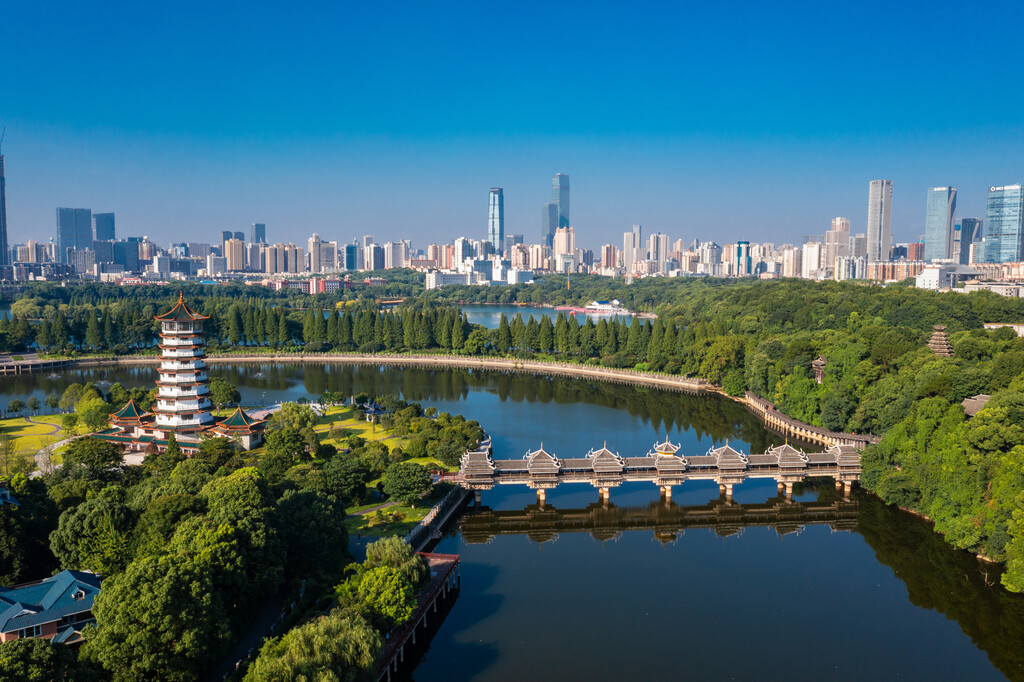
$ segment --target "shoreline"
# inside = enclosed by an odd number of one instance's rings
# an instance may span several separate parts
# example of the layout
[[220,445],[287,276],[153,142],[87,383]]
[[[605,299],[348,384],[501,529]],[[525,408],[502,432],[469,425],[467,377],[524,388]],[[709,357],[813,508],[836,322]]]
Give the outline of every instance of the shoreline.
[[[652,372],[610,368],[593,365],[480,356],[395,354],[265,354],[212,354],[203,359],[209,364],[251,364],[266,363],[297,364],[343,364],[389,366],[432,366],[499,371],[513,371],[541,375],[569,376],[630,385],[646,386],[698,394],[715,394],[743,405],[760,420],[766,429],[824,446],[851,445],[861,448],[879,439],[873,436],[833,432],[791,418],[777,411],[770,402],[748,393],[744,396],[733,396],[705,380]],[[60,361],[63,367],[81,367],[124,366],[158,364],[163,360],[159,355],[146,356],[96,357]]]

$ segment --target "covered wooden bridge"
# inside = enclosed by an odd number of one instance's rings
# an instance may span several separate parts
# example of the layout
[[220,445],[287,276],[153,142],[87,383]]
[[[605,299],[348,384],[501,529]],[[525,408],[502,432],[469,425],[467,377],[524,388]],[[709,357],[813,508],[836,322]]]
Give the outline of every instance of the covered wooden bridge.
[[610,489],[630,480],[652,482],[660,487],[663,496],[670,499],[672,487],[693,480],[711,480],[717,482],[727,499],[731,499],[734,486],[748,479],[774,479],[790,500],[794,483],[813,477],[832,477],[848,496],[853,483],[861,478],[860,451],[853,445],[833,445],[819,452],[805,452],[787,444],[774,447],[762,454],[745,454],[726,444],[711,449],[703,455],[683,455],[679,446],[665,440],[642,457],[624,457],[604,447],[591,451],[581,458],[560,458],[541,447],[526,453],[522,459],[494,459],[489,442],[462,456],[459,484],[478,492],[503,484],[521,484],[537,490],[539,502],[544,502],[546,490],[564,483],[586,483],[598,488],[602,501],[608,499]]

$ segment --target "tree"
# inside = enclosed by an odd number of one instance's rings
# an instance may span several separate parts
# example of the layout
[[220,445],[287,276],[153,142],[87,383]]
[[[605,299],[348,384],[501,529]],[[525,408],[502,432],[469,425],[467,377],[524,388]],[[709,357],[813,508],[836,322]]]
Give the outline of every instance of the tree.
[[108,427],[108,422],[110,406],[100,398],[87,397],[78,402],[75,409],[79,418],[89,431],[94,432],[103,430]]
[[422,587],[429,581],[430,575],[429,565],[424,558],[414,551],[410,545],[396,536],[389,536],[369,544],[366,549],[366,560],[363,565],[367,568],[371,568],[379,566],[387,566],[397,569],[405,575],[414,587]]
[[214,588],[211,575],[202,565],[187,557],[174,555],[149,555],[132,562],[123,573],[106,579],[93,607],[98,626],[87,640],[84,653],[98,660],[117,680],[159,679],[183,682],[198,679],[206,673],[211,663],[223,652],[229,639],[228,615],[220,594]]
[[9,402],[8,408],[8,412],[13,414],[17,414],[21,412],[25,409],[25,404],[22,400],[18,399],[14,399]]
[[122,453],[119,447],[113,443],[89,437],[84,437],[71,441],[64,455],[64,462],[73,466],[80,465],[86,467],[90,476],[102,478],[108,470],[122,463],[123,459]]
[[368,609],[382,626],[388,630],[408,620],[415,610],[416,598],[413,585],[403,572],[390,566],[378,566],[367,570],[359,577],[358,594],[364,607]]
[[195,459],[210,463],[214,468],[218,468],[226,464],[236,453],[235,447],[231,440],[223,437],[209,437],[201,439]]
[[277,682],[281,680],[337,680],[341,682],[353,682],[371,678],[382,646],[381,635],[359,615],[345,616],[340,609],[292,629],[281,637],[268,639],[250,666],[244,679],[247,682]]
[[0,433],[0,457],[3,461],[4,471],[4,475],[10,475],[17,469],[18,465],[16,458],[17,447],[15,438],[7,433]]
[[51,414],[59,407],[60,397],[55,393],[51,393],[46,396],[45,400],[45,404],[50,410]]
[[40,402],[38,398],[32,395],[27,401],[26,405],[29,411],[35,414],[39,411],[40,407]]
[[241,399],[240,393],[234,385],[220,377],[214,377],[210,379],[209,385],[210,399],[219,410],[229,405],[237,404]]
[[421,465],[409,462],[397,462],[390,465],[384,473],[383,478],[384,492],[391,498],[399,500],[408,505],[413,506],[418,498],[431,489],[432,483],[428,470]]
[[57,528],[50,536],[50,547],[63,568],[78,570],[86,569],[105,575],[121,572],[131,557],[130,538],[135,523],[134,514],[126,503],[126,493],[124,488],[111,486],[103,490],[100,494],[61,514]]
[[78,415],[73,413],[68,413],[61,416],[61,431],[66,437],[70,437],[76,435],[79,421]]
[[70,648],[62,644],[54,644],[47,640],[31,637],[18,639],[0,645],[0,671],[4,679],[26,682],[73,682],[83,677],[81,666]]
[[350,456],[345,457],[337,456],[329,461],[322,470],[324,491],[354,505],[360,504],[366,492],[366,482],[370,477],[370,471],[358,458]]
[[343,504],[336,499],[316,492],[290,490],[278,502],[277,524],[287,550],[286,577],[292,579],[311,578],[318,574],[329,576],[334,583],[341,575],[346,562],[348,536],[344,522],[346,514]]
[[448,467],[453,467],[460,463],[461,456],[465,453],[465,449],[459,443],[451,441],[446,441],[439,444],[435,451],[434,456]]

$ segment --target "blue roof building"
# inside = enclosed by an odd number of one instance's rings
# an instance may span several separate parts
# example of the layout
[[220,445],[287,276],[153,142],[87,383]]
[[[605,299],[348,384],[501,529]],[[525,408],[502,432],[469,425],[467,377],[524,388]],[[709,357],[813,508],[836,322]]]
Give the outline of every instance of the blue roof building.
[[100,589],[99,575],[89,572],[65,570],[56,575],[40,581],[9,588],[0,587],[0,643],[26,637],[43,638],[66,644],[75,644],[81,641],[80,630],[86,624],[94,620],[91,613],[94,600]]

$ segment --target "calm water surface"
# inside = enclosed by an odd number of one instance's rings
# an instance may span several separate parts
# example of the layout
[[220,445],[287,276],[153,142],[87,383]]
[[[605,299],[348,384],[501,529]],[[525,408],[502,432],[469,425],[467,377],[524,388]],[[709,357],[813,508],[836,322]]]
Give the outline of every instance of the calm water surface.
[[[412,676],[417,680],[850,679],[1024,679],[1024,601],[998,587],[998,572],[946,547],[920,520],[883,506],[870,496],[855,495],[843,523],[744,527],[728,519],[709,528],[682,528],[673,521],[693,508],[714,509],[732,519],[737,509],[720,502],[715,484],[676,486],[668,512],[653,484],[628,484],[612,490],[609,510],[598,504],[597,491],[587,486],[565,486],[550,492],[542,512],[532,491],[511,485],[482,493],[482,508],[448,533],[436,550],[462,555],[462,591]],[[494,437],[496,457],[517,457],[540,444],[561,457],[579,456],[603,443],[624,455],[641,455],[667,434],[688,453],[700,453],[726,440],[743,450],[761,450],[780,441],[748,413],[729,401],[591,382],[472,371],[271,365],[211,368],[240,386],[245,402],[254,404],[314,396],[327,389],[347,394],[392,392],[479,420]],[[156,370],[146,367],[66,372],[57,377],[8,377],[0,380],[6,399],[59,392],[71,381],[119,381],[127,385],[151,385]],[[745,483],[734,491],[737,506],[782,505],[771,482]],[[797,504],[828,506],[837,502],[833,486],[798,487]],[[487,520],[499,517],[525,528],[508,534]],[[646,529],[628,531],[624,516]]]
[[[517,314],[521,314],[525,323],[531,315],[539,321],[541,317],[549,317],[553,323],[559,313],[552,308],[497,305],[475,305],[467,304],[460,307],[466,314],[469,322],[482,325],[488,328],[497,328],[503,313],[511,323]],[[601,318],[610,320],[615,318],[604,316],[594,316],[583,314],[572,314],[582,326],[589,316],[596,324]],[[623,316],[618,319],[628,325],[636,318],[631,316]]]

